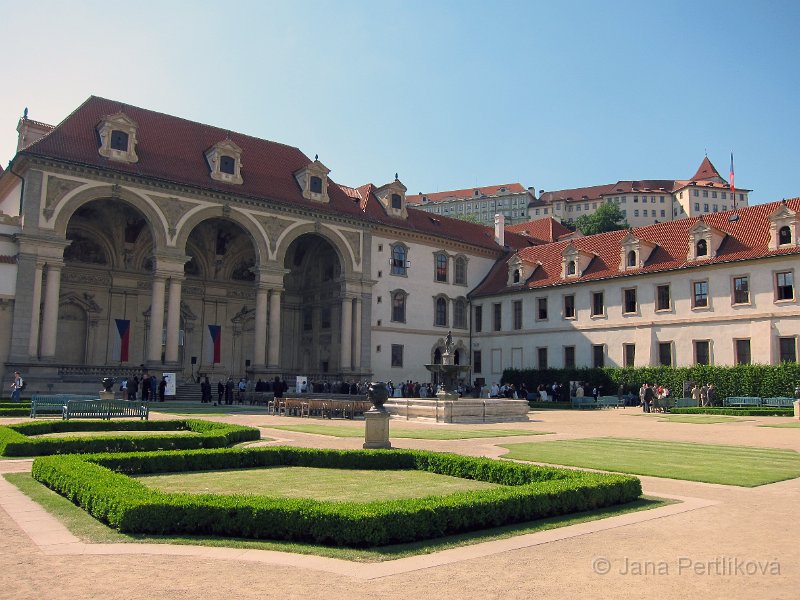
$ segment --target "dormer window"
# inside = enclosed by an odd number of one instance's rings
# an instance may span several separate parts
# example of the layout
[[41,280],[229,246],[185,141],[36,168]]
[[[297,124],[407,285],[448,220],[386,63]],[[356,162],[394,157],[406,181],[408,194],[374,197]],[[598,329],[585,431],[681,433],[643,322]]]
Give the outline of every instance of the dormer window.
[[242,164],[241,159],[242,153],[242,149],[230,139],[219,142],[206,151],[205,155],[210,171],[209,175],[213,180],[227,183],[238,184],[243,184],[243,179],[241,174]]
[[776,250],[783,246],[792,245],[796,245],[798,237],[798,223],[797,214],[787,206],[785,202],[780,204],[773,213],[769,215],[770,227],[770,235],[769,246],[770,250]]
[[702,239],[697,242],[696,249],[696,257],[706,256],[708,253],[707,243],[706,240]]
[[330,171],[326,166],[319,161],[316,155],[314,161],[310,163],[305,167],[295,172],[294,175],[296,181],[300,187],[302,194],[305,199],[323,203],[328,203],[330,200],[328,193],[328,182],[327,177]]
[[[395,180],[390,183],[377,188],[374,193],[388,216],[405,219],[408,217],[405,194],[407,189],[399,180],[396,175]],[[449,208],[441,213],[450,212]]]
[[114,130],[111,132],[110,147],[111,149],[126,152],[127,154],[129,141],[129,136],[126,132],[119,130]]
[[626,263],[628,267],[635,267],[637,262],[636,256],[636,252],[632,250],[628,252],[627,257],[627,261]]
[[516,269],[513,271],[512,282],[516,284],[520,283],[520,269]]
[[398,210],[402,210],[402,198],[400,194],[393,193],[391,196],[391,205],[392,209]]
[[122,162],[135,163],[139,161],[136,152],[137,141],[136,134],[138,126],[136,122],[120,111],[119,113],[105,117],[95,126],[100,140],[99,154],[108,159]]
[[792,237],[791,230],[789,226],[784,226],[779,229],[778,236],[778,241],[779,245],[784,245],[792,243]]
[[576,273],[576,266],[575,261],[569,261],[567,265],[567,276],[574,276]]
[[322,192],[322,177],[312,176],[309,183],[309,188],[312,193],[321,194]]

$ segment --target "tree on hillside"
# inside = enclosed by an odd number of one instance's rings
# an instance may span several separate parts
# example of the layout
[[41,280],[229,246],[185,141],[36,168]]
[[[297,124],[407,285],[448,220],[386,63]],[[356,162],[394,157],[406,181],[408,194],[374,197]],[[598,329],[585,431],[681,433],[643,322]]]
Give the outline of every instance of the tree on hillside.
[[451,218],[468,222],[481,225],[486,225],[482,221],[472,214],[468,214],[461,213],[463,214],[458,214],[446,215]]
[[611,231],[626,229],[628,226],[627,222],[618,205],[612,202],[604,202],[595,212],[589,215],[583,215],[576,220],[575,224],[580,231],[585,235],[591,235]]

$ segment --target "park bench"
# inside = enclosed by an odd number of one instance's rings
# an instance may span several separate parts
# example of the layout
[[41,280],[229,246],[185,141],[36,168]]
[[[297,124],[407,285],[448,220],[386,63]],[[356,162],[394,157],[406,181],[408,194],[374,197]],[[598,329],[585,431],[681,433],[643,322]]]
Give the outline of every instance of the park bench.
[[767,407],[773,408],[778,407],[785,407],[792,408],[793,406],[794,398],[786,397],[768,397],[762,399],[762,406]]
[[91,401],[97,399],[97,396],[72,394],[50,394],[46,395],[40,394],[36,394],[32,396],[30,411],[30,418],[35,418],[44,414],[62,416],[64,407],[68,401],[81,400]]
[[263,392],[247,391],[243,397],[243,402],[247,402],[251,405],[262,405],[269,406],[270,401],[274,401],[274,392]]
[[571,407],[574,409],[580,409],[587,408],[592,409],[597,407],[598,405],[592,396],[585,396],[581,397],[571,397]]
[[67,420],[73,418],[97,418],[105,420],[110,420],[111,418],[130,417],[139,418],[143,420],[147,420],[149,416],[149,410],[147,405],[133,402],[114,400],[70,400],[63,407],[62,419]]
[[599,396],[597,404],[600,408],[606,408],[611,407],[616,408],[624,406],[624,399],[620,399],[618,396]]
[[723,402],[723,406],[740,407],[757,407],[761,406],[761,397],[726,397]]

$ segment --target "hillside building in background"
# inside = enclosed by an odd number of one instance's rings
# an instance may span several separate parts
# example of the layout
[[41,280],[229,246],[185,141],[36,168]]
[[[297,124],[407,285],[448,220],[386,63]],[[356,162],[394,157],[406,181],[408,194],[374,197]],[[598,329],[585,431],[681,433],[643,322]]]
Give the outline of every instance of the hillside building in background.
[[495,214],[503,215],[505,221],[508,225],[529,221],[528,205],[535,199],[535,189],[523,187],[520,183],[505,184],[413,195],[408,196],[409,204],[419,209],[438,215],[459,218],[470,216],[480,223],[487,225],[493,225]]

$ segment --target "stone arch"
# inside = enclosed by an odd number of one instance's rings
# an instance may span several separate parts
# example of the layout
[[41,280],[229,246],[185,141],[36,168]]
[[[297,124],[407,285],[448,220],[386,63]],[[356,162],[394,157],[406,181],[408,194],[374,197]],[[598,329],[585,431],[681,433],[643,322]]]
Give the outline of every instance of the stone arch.
[[54,209],[54,231],[64,237],[70,220],[76,211],[82,206],[94,200],[118,200],[128,203],[140,211],[149,225],[156,249],[166,249],[166,231],[165,227],[166,221],[163,215],[151,201],[131,191],[116,185],[110,186],[99,186],[80,191]]
[[175,238],[175,247],[185,252],[189,236],[196,227],[204,221],[214,219],[221,219],[229,221],[241,227],[251,238],[257,259],[260,265],[267,265],[269,254],[266,241],[255,223],[238,211],[231,210],[226,206],[218,205],[205,208],[194,213],[184,221],[180,225]]
[[70,262],[70,256],[74,256],[74,261],[90,264],[100,265],[114,269],[117,268],[117,256],[113,244],[107,235],[102,231],[95,227],[91,227],[82,223],[73,223],[69,229],[75,234],[82,236],[89,242],[97,246],[103,255],[103,261],[91,260],[82,260],[82,254],[78,249],[75,241],[71,239],[71,244],[64,250],[64,257],[66,262]]
[[285,261],[286,253],[293,242],[303,235],[311,233],[319,236],[329,243],[337,253],[340,265],[343,269],[343,276],[351,276],[355,270],[352,250],[342,237],[334,230],[317,222],[304,224],[292,228],[283,235],[278,241],[278,245],[275,254],[275,260],[277,264],[283,265]]

